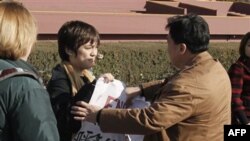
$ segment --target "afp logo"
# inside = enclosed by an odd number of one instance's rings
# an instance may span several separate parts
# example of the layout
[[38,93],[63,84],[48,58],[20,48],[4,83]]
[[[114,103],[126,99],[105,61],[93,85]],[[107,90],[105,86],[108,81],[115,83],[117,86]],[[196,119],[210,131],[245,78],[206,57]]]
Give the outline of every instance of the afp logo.
[[249,141],[250,135],[250,126],[248,125],[224,125],[224,141],[230,141],[238,139],[236,140],[240,141]]

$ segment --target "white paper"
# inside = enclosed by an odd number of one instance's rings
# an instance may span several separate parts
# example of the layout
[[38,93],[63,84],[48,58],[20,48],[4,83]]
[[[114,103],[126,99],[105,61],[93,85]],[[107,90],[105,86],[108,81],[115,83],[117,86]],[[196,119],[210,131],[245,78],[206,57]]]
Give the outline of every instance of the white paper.
[[[125,108],[126,96],[124,92],[125,86],[122,82],[118,80],[114,80],[113,82],[108,83],[104,83],[104,82],[103,78],[99,78],[96,83],[96,85],[93,94],[89,103],[93,105],[96,105],[101,107],[110,108]],[[97,141],[95,140],[104,141],[108,141],[106,140],[115,141],[126,141],[126,135],[124,134],[107,133],[103,133],[100,129],[98,125],[88,122],[84,121],[83,120],[81,129],[78,132],[74,137],[72,141]]]
[[120,81],[115,79],[114,81],[108,83],[104,83],[103,78],[99,78],[96,84],[93,94],[89,103],[93,105],[96,105],[101,107],[110,108],[125,108],[125,103],[127,98],[125,92],[124,94],[125,85],[124,83]]

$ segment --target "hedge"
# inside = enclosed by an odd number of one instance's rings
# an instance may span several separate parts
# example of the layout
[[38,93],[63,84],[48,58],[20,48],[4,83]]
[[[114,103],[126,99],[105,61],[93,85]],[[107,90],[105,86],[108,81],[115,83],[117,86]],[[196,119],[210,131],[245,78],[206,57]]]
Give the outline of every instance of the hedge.
[[[174,73],[174,70],[169,61],[167,55],[167,44],[164,42],[115,42],[111,43],[102,43],[98,51],[104,55],[104,59],[98,60],[97,65],[93,69],[94,74],[98,76],[103,73],[108,72],[112,73],[116,79],[122,80],[127,85],[131,86],[142,82],[146,82],[152,80],[162,79]],[[30,56],[28,61],[32,64],[38,69],[46,84],[51,76],[51,70],[56,64],[60,62],[60,59],[57,52],[57,46],[56,42],[52,41],[40,41],[36,43],[34,48]],[[239,43],[232,43],[229,42],[225,43],[211,43],[209,51],[214,57],[219,59],[226,69],[238,58],[238,49]]]

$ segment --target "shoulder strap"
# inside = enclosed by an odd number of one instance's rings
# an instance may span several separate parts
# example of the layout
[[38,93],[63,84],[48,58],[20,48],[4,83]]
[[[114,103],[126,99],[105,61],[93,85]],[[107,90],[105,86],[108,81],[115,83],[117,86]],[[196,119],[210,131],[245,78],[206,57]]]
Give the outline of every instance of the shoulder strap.
[[41,84],[43,84],[43,82],[41,78],[39,77],[34,73],[24,69],[20,68],[8,68],[6,69],[0,70],[0,81],[2,81],[11,77],[18,76],[27,76],[31,77],[35,79]]

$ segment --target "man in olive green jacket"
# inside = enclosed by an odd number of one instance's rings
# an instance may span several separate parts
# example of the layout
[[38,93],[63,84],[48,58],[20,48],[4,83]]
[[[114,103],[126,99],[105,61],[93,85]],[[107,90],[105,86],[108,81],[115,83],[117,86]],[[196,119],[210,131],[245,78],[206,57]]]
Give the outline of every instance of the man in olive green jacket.
[[207,51],[210,37],[208,25],[202,17],[192,14],[170,18],[166,27],[169,31],[168,38],[168,55],[172,64],[179,70],[177,73],[163,83],[150,83],[141,85],[141,87],[133,87],[127,88],[128,95],[133,96],[140,94],[145,96],[148,99],[154,99],[150,107],[142,109],[101,109],[83,102],[78,102],[76,106],[72,107],[72,112],[75,116],[75,120],[86,120],[92,122],[97,122],[103,132],[111,132],[135,134],[141,134],[145,135],[144,141],[223,141],[223,126],[231,123],[231,106],[231,87],[229,78],[226,71],[218,60],[214,59]]

